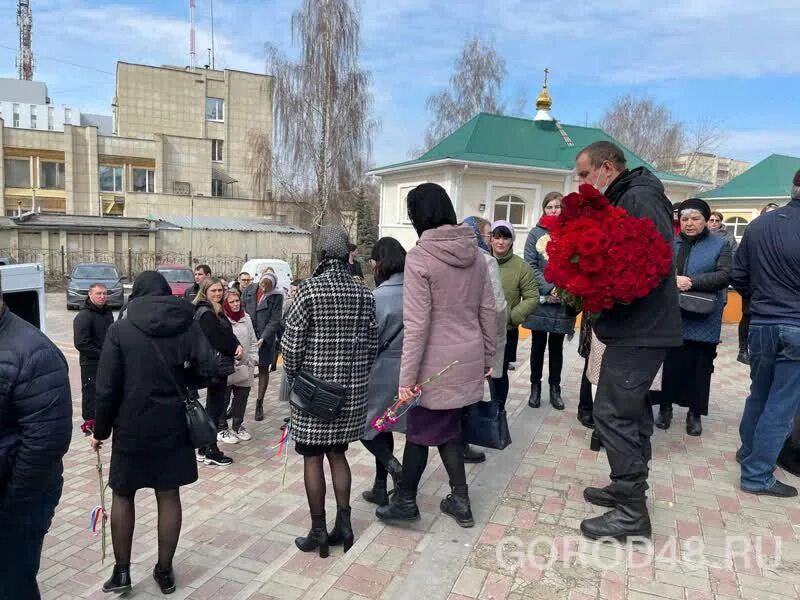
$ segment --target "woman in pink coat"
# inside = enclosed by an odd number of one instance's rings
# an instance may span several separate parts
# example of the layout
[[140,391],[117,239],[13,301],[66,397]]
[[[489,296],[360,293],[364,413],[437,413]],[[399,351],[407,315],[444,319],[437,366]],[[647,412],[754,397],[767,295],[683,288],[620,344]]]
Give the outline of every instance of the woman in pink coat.
[[406,257],[403,299],[404,338],[398,395],[402,400],[413,397],[415,386],[454,361],[459,362],[440,378],[424,387],[420,405],[408,411],[402,481],[392,503],[377,509],[376,514],[380,519],[407,521],[420,518],[416,500],[418,485],[427,463],[429,447],[437,447],[449,477],[452,493],[441,502],[440,509],[463,527],[474,526],[464,468],[461,422],[462,408],[483,399],[485,377],[490,374],[495,360],[496,328],[494,295],[486,264],[477,247],[473,230],[468,226],[458,225],[454,209],[446,191],[436,184],[426,183],[413,189],[407,196],[408,215],[420,239]]

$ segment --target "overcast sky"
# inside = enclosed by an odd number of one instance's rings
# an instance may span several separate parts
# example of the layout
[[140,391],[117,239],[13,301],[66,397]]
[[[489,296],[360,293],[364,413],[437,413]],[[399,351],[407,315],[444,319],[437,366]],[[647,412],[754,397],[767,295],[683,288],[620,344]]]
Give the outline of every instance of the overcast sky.
[[[800,12],[797,0],[660,0],[567,0],[361,0],[362,63],[371,73],[376,115],[383,125],[374,142],[374,165],[406,160],[410,148],[419,145],[430,117],[425,111],[425,97],[447,85],[454,61],[466,37],[476,34],[493,39],[508,63],[509,77],[503,92],[510,100],[524,93],[528,96],[527,114],[533,115],[544,66],[549,67],[554,116],[563,122],[580,125],[597,121],[612,98],[628,91],[646,92],[669,106],[682,119],[690,121],[707,115],[722,123],[727,135],[720,152],[736,158],[757,162],[773,152],[800,156],[800,40]],[[37,60],[35,78],[47,82],[52,100],[84,111],[110,114],[116,61],[184,65],[189,63],[188,0],[34,0],[34,54]],[[293,54],[289,19],[301,0],[214,0],[216,66],[264,73],[263,46],[267,40]],[[14,77],[17,42],[16,3],[7,0],[0,16],[0,76]],[[210,30],[210,0],[197,0],[199,63],[205,64]]]

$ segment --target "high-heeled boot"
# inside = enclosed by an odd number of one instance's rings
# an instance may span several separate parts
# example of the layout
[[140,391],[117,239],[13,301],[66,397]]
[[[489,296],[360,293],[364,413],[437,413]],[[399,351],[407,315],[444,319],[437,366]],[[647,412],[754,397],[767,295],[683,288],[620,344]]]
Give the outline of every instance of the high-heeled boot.
[[338,506],[335,524],[333,529],[328,535],[328,542],[330,546],[342,545],[345,553],[351,548],[354,542],[354,535],[351,523],[351,507],[342,508]]
[[113,569],[112,576],[103,584],[102,588],[103,592],[110,593],[110,592],[119,593],[123,593],[131,590],[132,588],[130,573],[130,565],[125,565],[115,564]]
[[312,525],[311,529],[306,537],[299,537],[295,539],[295,543],[298,549],[304,552],[311,552],[319,549],[319,554],[320,558],[327,558],[329,555],[329,541],[326,526],[325,517],[325,513],[318,515],[311,515]]

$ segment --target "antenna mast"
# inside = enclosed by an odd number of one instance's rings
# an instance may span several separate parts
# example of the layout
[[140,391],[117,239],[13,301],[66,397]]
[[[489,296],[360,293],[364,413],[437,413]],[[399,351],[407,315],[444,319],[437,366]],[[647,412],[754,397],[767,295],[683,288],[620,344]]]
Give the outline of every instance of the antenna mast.
[[190,16],[190,48],[191,66],[194,70],[196,66],[196,43],[195,20],[195,0],[189,0]]
[[17,24],[19,28],[20,41],[19,42],[19,56],[17,60],[17,66],[19,70],[19,78],[22,80],[33,80],[33,74],[32,31],[32,15],[30,5],[30,0],[18,0]]
[[214,17],[213,0],[210,0],[211,20],[211,59],[210,61],[212,70],[215,69],[215,51],[214,28]]

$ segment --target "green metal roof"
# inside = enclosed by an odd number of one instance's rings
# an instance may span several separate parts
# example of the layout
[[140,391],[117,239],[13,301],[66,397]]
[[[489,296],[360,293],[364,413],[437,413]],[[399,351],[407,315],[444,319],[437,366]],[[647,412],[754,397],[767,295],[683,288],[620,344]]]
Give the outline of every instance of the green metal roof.
[[418,165],[447,159],[564,170],[574,170],[575,156],[583,148],[596,141],[606,140],[618,144],[624,151],[630,168],[645,166],[654,172],[660,179],[677,182],[703,184],[707,182],[682,176],[660,172],[600,129],[562,124],[552,121],[535,121],[531,119],[480,113],[417,159],[378,168],[376,171]]
[[794,175],[800,168],[800,158],[782,155],[774,154],[761,161],[733,179],[725,185],[700,195],[700,197],[712,199],[717,198],[781,198],[790,196],[791,184]]

